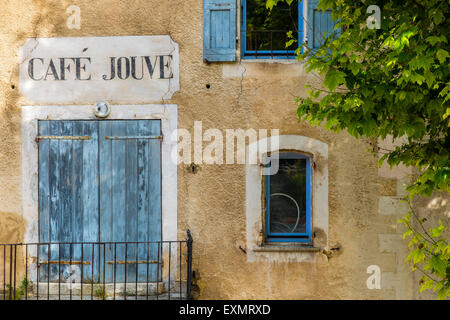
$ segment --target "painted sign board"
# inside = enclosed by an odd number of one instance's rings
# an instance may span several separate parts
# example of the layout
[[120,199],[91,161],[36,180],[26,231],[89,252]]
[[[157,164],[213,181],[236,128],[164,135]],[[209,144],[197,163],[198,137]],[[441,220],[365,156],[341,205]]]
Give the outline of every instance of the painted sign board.
[[137,36],[91,37],[37,38],[29,38],[19,52],[19,90],[28,100],[38,103],[94,103],[100,100],[112,101],[119,103],[137,103],[170,99],[175,92],[179,90],[179,52],[178,45],[168,36]]

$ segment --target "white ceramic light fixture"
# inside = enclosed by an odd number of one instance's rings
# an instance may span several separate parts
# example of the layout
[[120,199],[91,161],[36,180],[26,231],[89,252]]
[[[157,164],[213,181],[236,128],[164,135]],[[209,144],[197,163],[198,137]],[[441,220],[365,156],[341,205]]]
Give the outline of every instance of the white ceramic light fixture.
[[111,111],[111,107],[110,106],[107,102],[103,101],[100,101],[96,103],[94,107],[94,113],[96,117],[100,118],[104,118],[108,117]]

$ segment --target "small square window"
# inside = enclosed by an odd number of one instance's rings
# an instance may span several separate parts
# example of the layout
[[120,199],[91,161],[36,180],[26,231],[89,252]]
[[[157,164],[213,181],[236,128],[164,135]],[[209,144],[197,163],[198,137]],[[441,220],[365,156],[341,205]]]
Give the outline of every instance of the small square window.
[[[267,242],[296,242],[311,243],[311,172],[310,157],[299,153],[289,152],[282,152],[276,155],[268,157],[267,167],[278,168],[277,171],[265,176],[265,233]],[[278,166],[275,165],[274,161],[278,161]]]
[[[283,2],[278,3],[272,10],[266,9],[266,0],[242,0],[242,53],[242,57],[249,59],[291,59],[296,57],[295,52],[300,45],[303,38],[303,6],[302,1],[294,0],[290,6]],[[293,35],[298,41],[293,43],[286,48],[286,43],[289,39],[287,35],[289,31],[293,31]]]

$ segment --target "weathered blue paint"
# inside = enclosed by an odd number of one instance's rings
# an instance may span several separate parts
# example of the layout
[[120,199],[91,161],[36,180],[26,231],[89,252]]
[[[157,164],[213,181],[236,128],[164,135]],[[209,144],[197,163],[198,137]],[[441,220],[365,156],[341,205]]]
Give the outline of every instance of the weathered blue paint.
[[[161,140],[148,138],[161,135],[160,120],[128,120],[108,121],[40,121],[38,134],[42,136],[90,136],[90,140],[54,139],[43,139],[39,141],[39,239],[40,243],[51,242],[117,242],[121,241],[134,242],[161,241]],[[111,245],[83,245],[61,246],[61,259],[67,261],[71,258],[75,261],[80,261],[83,255],[83,261],[92,263],[82,267],[83,279],[87,280],[112,282],[114,278],[114,264],[108,262],[114,261],[114,253],[117,261],[133,261],[134,263],[116,265],[116,282],[124,282],[126,277],[128,282],[143,282],[147,281],[147,264],[142,262],[148,255],[150,260],[157,260],[157,246],[138,246],[129,243],[125,251],[125,244]],[[51,244],[49,253],[47,246],[40,246],[40,261],[58,260],[60,247]],[[57,280],[59,264],[43,265],[40,269],[40,280],[46,281],[50,269],[50,280]],[[148,276],[149,281],[156,281],[157,265],[149,265]],[[69,275],[69,266],[62,264],[61,274]],[[106,139],[107,136],[121,136],[132,138],[115,140]],[[72,267],[72,272],[77,268],[80,276],[81,267]]]
[[[112,211],[111,211],[113,222],[112,229],[113,241],[118,242],[122,242],[126,241],[126,209],[125,205],[126,201],[126,173],[124,163],[125,165],[126,146],[127,140],[120,140],[116,141],[110,141],[112,153],[112,166],[111,171],[112,175],[111,179],[112,191]],[[126,135],[126,121],[117,121],[111,124],[111,134],[120,135]],[[117,281],[124,281],[125,265],[117,265],[116,268]],[[120,260],[125,260],[125,245],[118,245],[116,249],[116,256]]]
[[[290,152],[285,154],[281,153],[276,156],[281,158],[285,156],[290,159],[306,159],[306,233],[273,233],[270,229],[270,198],[271,193],[270,186],[270,175],[265,175],[265,237],[267,242],[290,242],[311,243],[312,225],[311,226],[312,216],[311,190],[312,186],[311,181],[311,158],[308,156],[297,153]],[[266,166],[266,168],[270,167],[270,160]],[[271,157],[268,157],[269,161]]]
[[[83,142],[82,171],[82,182],[81,186],[82,198],[82,205],[83,225],[81,230],[74,230],[73,233],[83,232],[83,242],[94,242],[99,240],[99,207],[98,158],[98,146],[99,142],[98,135],[98,121],[83,121],[82,128],[84,136],[91,136],[91,139]],[[90,259],[94,266],[98,265],[99,260],[98,247],[93,254],[91,246],[85,246],[87,258]],[[89,280],[92,276],[92,269],[85,265],[83,272]],[[93,281],[99,281],[99,270],[94,267]]]
[[[99,237],[101,242],[115,242],[113,230],[114,221],[112,207],[113,209],[113,187],[112,170],[113,166],[112,163],[113,159],[112,148],[112,144],[108,143],[99,143],[99,161],[101,165],[99,165],[99,175],[101,191],[99,195],[100,199],[100,233]],[[106,136],[111,135],[111,128],[113,124],[111,121],[105,121],[100,123],[99,128],[99,141],[104,142]],[[114,248],[108,244],[105,249],[106,258],[109,259],[114,256]],[[109,264],[105,264],[107,276],[105,280],[110,283],[113,279],[110,275],[112,271]]]
[[333,33],[339,34],[339,30],[334,31],[334,28],[337,22],[332,20],[330,10],[324,12],[317,9],[318,4],[318,0],[308,0],[308,25],[309,23],[308,32],[308,47],[312,49],[317,49],[323,44],[325,39]]
[[[39,143],[39,193],[38,197],[39,205],[39,238],[40,242],[45,243],[50,241],[50,172],[49,168],[50,140],[41,140]],[[49,121],[39,121],[39,134],[46,135],[50,135],[50,125]],[[48,256],[47,246],[39,246],[39,253],[40,261],[48,260],[47,255]],[[45,280],[47,276],[47,273],[41,269],[39,272],[39,278]]]
[[[72,166],[71,168],[73,185],[72,186],[72,211],[71,215],[72,219],[72,230],[83,230],[83,211],[84,200],[81,189],[83,178],[83,150],[85,143],[81,140],[72,140]],[[72,125],[73,127],[73,136],[83,136],[83,122],[79,121],[73,121]],[[81,261],[81,245],[74,245],[72,249],[74,259],[77,261]],[[72,242],[83,242],[83,232],[74,232],[72,235]],[[85,257],[85,253],[83,251],[83,258]]]
[[[126,201],[125,205],[126,209],[126,216],[125,220],[126,226],[126,242],[137,242],[137,228],[138,230],[137,221],[137,158],[137,142],[136,138],[131,140],[126,140],[126,160],[124,164],[126,172]],[[136,121],[127,121],[126,126],[126,136],[137,136],[137,125]],[[127,256],[130,261],[137,261],[136,256],[136,251],[137,249],[135,244],[129,244],[127,250]],[[129,264],[127,267],[127,275],[128,281],[132,281],[135,279],[136,271],[136,264]]]
[[[59,143],[59,163],[57,166],[59,170],[59,175],[60,183],[58,188],[59,192],[58,210],[57,211],[60,236],[58,236],[59,241],[66,242],[72,242],[72,219],[71,215],[72,209],[72,195],[73,177],[71,167],[72,169],[72,140],[61,140]],[[68,121],[62,121],[60,125],[59,135],[64,136],[71,136],[73,132],[72,122]],[[65,245],[60,248],[62,258],[67,261],[70,257],[70,246]]]
[[[161,153],[161,140],[150,140],[148,143],[149,165],[148,171],[149,175],[149,184],[148,199],[149,213],[148,234],[152,242],[153,241],[159,241],[162,237],[162,219],[161,212],[162,208],[161,191],[162,187],[161,183],[162,179],[161,172],[161,157],[159,156]],[[150,251],[150,258],[155,261],[158,257],[158,248],[159,244],[152,244],[149,249]],[[150,133],[160,132],[160,122],[152,122],[150,128]],[[154,279],[158,273],[161,277],[161,270],[157,273],[157,265],[151,265],[149,271]]]
[[204,0],[203,5],[203,58],[209,62],[220,61],[236,61],[236,0]]
[[[100,194],[111,194],[112,199],[111,206],[112,217],[111,222],[107,224],[111,231],[106,230],[103,224],[101,234],[110,234],[109,239],[113,241],[144,242],[161,240],[161,141],[157,139],[148,139],[148,137],[161,135],[160,120],[131,120],[129,121],[116,121],[109,123],[105,121],[100,122],[100,147],[105,156],[100,155],[100,167],[106,172],[101,174]],[[126,248],[124,244],[116,246],[116,260],[123,261],[140,261],[147,260],[147,248],[143,245],[128,244]],[[136,272],[139,283],[146,281],[147,271],[147,264],[141,263],[127,263],[126,268],[127,283],[136,281]],[[125,281],[125,264],[116,265],[116,281],[121,282]],[[114,276],[113,264],[106,265],[106,275],[110,282]],[[156,281],[156,265],[149,265],[149,280]],[[125,136],[132,137],[132,139],[111,140],[103,138],[107,136]],[[107,261],[114,261],[114,249],[112,246],[107,253]],[[101,207],[101,216],[108,216],[109,203],[105,207]],[[149,260],[156,260],[156,254],[149,253]],[[110,151],[111,156],[106,154]]]

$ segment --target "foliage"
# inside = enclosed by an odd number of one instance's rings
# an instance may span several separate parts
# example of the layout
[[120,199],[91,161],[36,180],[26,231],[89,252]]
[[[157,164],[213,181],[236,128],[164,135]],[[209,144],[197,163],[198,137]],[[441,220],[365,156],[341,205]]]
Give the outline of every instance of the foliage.
[[95,291],[94,296],[102,300],[106,300],[106,299],[108,296],[103,285],[97,285]]
[[21,300],[24,295],[26,294],[27,290],[29,287],[29,283],[27,279],[26,278],[22,280],[20,287],[16,287],[15,290],[10,284],[6,284],[7,293],[6,294],[9,299],[9,297],[13,300]]
[[450,245],[442,235],[447,229],[441,221],[439,221],[439,226],[427,230],[424,226],[426,219],[420,219],[409,202],[410,208],[410,212],[402,219],[398,223],[403,223],[407,229],[403,236],[403,240],[408,236],[412,237],[409,243],[410,252],[406,260],[412,263],[412,271],[418,270],[423,273],[420,283],[421,285],[420,292],[429,289],[433,289],[437,294],[438,299],[444,300],[448,295],[450,284],[449,280],[450,276]]
[[[246,45],[248,50],[283,50],[286,42],[285,31],[273,31],[276,30],[297,30],[298,14],[298,0],[291,0],[291,6],[283,3],[271,10],[268,9],[265,4],[265,0],[247,0],[246,3],[247,10],[246,21],[247,34],[246,35]],[[288,50],[294,50],[297,48],[293,47]]]
[[[323,43],[320,48],[311,51],[303,43],[297,53],[299,60],[304,60],[307,72],[317,73],[323,77],[322,87],[317,88],[310,86],[307,98],[297,97],[299,121],[304,120],[336,132],[344,130],[356,138],[366,137],[370,140],[391,138],[403,142],[391,150],[375,150],[384,154],[379,161],[380,166],[385,160],[391,167],[400,164],[416,167],[418,172],[412,184],[406,188],[410,198],[419,195],[429,196],[435,191],[450,192],[449,180],[450,170],[450,140],[449,136],[450,118],[450,42],[450,23],[444,18],[450,16],[450,1],[434,0],[410,1],[381,0],[367,1],[343,0],[319,0],[319,10],[331,10],[333,20],[338,21],[335,28],[335,34],[322,37]],[[431,238],[417,232],[413,227],[410,214],[401,221],[409,226],[405,236],[413,236],[410,245],[412,250],[408,260],[413,262],[413,269],[424,262],[426,271],[436,278],[424,280],[422,289],[434,288],[441,299],[450,294],[448,244],[443,240],[435,240],[444,224],[429,231]],[[366,22],[369,16],[366,12],[368,5],[378,5],[382,16],[380,29],[369,29]],[[292,2],[287,0],[267,0],[266,7],[271,8],[281,2]],[[424,228],[422,222],[416,218],[415,225]]]

